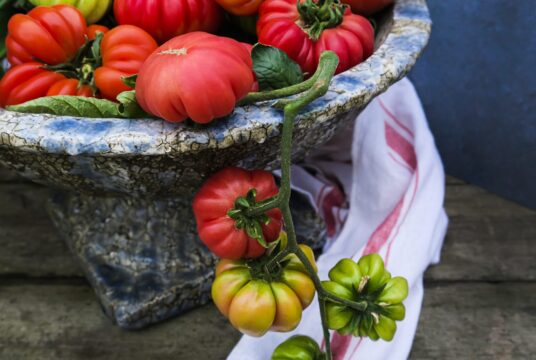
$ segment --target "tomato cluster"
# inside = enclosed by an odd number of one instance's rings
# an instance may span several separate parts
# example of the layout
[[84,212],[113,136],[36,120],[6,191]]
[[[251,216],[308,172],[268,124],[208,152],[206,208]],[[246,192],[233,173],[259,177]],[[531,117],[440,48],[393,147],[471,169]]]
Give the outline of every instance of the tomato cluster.
[[343,335],[366,336],[374,340],[382,339],[387,341],[391,341],[396,331],[396,322],[405,319],[405,308],[402,303],[408,295],[408,285],[407,280],[401,277],[394,277],[385,269],[383,259],[378,254],[371,254],[361,258],[357,263],[348,259],[341,260],[329,273],[330,280],[322,282],[325,289],[341,298],[357,302],[363,301],[367,303],[368,312],[364,313],[356,311],[347,306],[336,303],[327,303],[328,324],[330,328],[336,330]]
[[[112,100],[120,93],[132,89],[123,82],[122,78],[137,74],[146,58],[158,47],[156,41],[143,29],[129,25],[118,26],[109,31],[105,26],[92,25],[88,27],[82,14],[77,8],[66,5],[57,5],[49,7],[38,6],[26,14],[15,14],[8,23],[8,34],[6,38],[7,58],[12,66],[0,82],[0,106],[16,105],[39,97],[58,95],[97,96]],[[99,39],[98,45],[93,44]]]
[[[138,74],[135,86],[137,102],[145,112],[171,122],[181,122],[187,119],[200,123],[207,123],[231,113],[238,102],[248,94],[259,90],[251,54],[251,45],[257,37],[258,43],[275,47],[284,52],[300,67],[306,77],[311,75],[318,66],[320,54],[326,50],[333,50],[339,57],[337,72],[342,72],[363,61],[372,54],[374,47],[374,31],[369,21],[359,14],[369,15],[389,4],[390,0],[156,0],[149,1],[127,0],[28,0],[35,7],[26,13],[20,11],[9,19],[5,42],[6,56],[11,67],[0,82],[0,107],[20,104],[40,97],[62,95],[98,97],[114,101],[121,92],[134,88],[134,76]],[[232,39],[217,33],[231,34],[238,38]],[[243,40],[249,41],[244,52]],[[4,47],[0,45],[0,57]]]

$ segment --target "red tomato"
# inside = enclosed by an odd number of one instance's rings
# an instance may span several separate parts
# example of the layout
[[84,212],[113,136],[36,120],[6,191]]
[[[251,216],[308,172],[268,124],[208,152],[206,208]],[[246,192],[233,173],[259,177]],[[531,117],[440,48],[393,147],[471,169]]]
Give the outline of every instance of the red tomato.
[[201,32],[195,32],[179,36],[169,41],[156,50],[146,61],[139,72],[136,89],[137,99],[140,105],[145,111],[171,122],[181,122],[188,118],[199,123],[208,123],[214,119],[228,115],[233,111],[237,101],[244,97],[253,87],[252,62],[249,52],[242,44],[232,39],[213,35]]
[[218,28],[222,17],[222,13],[221,9],[214,0],[154,0],[150,1],[130,0],[115,0],[114,5],[114,11],[115,17],[119,24],[129,24],[138,26],[148,32],[161,43],[166,41],[178,35],[196,31],[215,32]]
[[63,63],[72,60],[86,40],[86,22],[81,12],[72,6],[60,5],[50,7],[40,6],[30,11],[27,15],[17,14],[12,17],[8,24],[8,34],[6,39],[7,57],[12,66],[37,60],[52,65]]
[[66,80],[64,76],[58,73],[42,69],[43,64],[35,62],[30,62],[12,67],[3,77],[0,82],[0,107],[4,107],[18,104],[41,97],[46,96],[49,90],[57,83]]
[[321,53],[326,50],[334,51],[339,56],[339,65],[336,72],[340,73],[364,61],[374,52],[374,29],[366,18],[351,13],[350,9],[345,10],[342,23],[335,27],[325,29],[315,41],[299,24],[302,20],[297,9],[297,0],[264,0],[259,9],[259,19],[257,23],[257,32],[260,43],[277,47],[285,52],[295,61],[299,64],[303,71],[310,75],[316,70]]
[[394,2],[394,0],[342,0],[343,3],[350,5],[353,12],[359,14],[363,15],[368,16],[375,14]]
[[[217,256],[230,259],[238,259],[244,257],[253,258],[261,256],[265,250],[255,239],[249,237],[244,229],[237,229],[235,220],[228,216],[228,212],[235,208],[235,200],[239,197],[244,197],[252,188],[257,190],[256,201],[261,201],[276,195],[278,191],[273,175],[265,171],[248,171],[238,168],[231,167],[222,170],[215,174],[206,181],[196,195],[193,202],[193,209],[197,222],[199,236],[205,245]],[[276,240],[281,232],[282,222],[280,209],[272,209],[266,213],[270,220],[267,225],[262,225],[262,229],[266,243]]]
[[105,26],[99,25],[91,25],[87,27],[86,33],[87,35],[89,40],[94,40],[99,32],[103,33],[104,34],[108,32],[109,30],[110,29]]
[[129,25],[121,25],[111,30],[105,34],[101,43],[102,66],[96,69],[94,74],[96,85],[103,97],[110,100],[115,100],[118,94],[124,91],[132,90],[122,82],[122,77],[129,76],[137,74],[144,62],[149,56],[158,46],[155,40],[145,31],[135,26]]
[[86,85],[81,85],[78,79],[65,79],[56,82],[51,86],[46,95],[47,96],[67,95],[74,96],[94,97],[93,91],[90,86]]
[[240,16],[246,16],[256,14],[260,5],[263,0],[215,0],[219,5],[223,7],[226,11],[232,14]]

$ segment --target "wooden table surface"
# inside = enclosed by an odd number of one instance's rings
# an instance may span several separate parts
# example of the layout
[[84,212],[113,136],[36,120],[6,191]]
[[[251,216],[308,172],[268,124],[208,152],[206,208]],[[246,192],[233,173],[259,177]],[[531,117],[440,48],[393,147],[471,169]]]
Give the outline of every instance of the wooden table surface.
[[[71,360],[88,359],[223,359],[240,336],[211,305],[193,311],[183,316],[138,332],[123,331],[112,325],[102,313],[89,286],[43,210],[43,203],[47,196],[46,188],[24,182],[7,172],[0,170],[0,359],[67,359]],[[536,212],[525,208],[452,178],[448,178],[446,205],[451,222],[440,265],[430,268],[426,274],[424,305],[411,359],[528,359],[536,357]]]

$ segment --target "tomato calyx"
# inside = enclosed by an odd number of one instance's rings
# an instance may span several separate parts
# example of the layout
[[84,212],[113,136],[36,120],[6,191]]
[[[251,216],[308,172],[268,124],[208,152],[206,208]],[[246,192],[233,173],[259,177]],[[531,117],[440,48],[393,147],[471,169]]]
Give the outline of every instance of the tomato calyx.
[[264,237],[262,229],[262,225],[268,225],[270,222],[270,218],[264,213],[259,215],[251,216],[246,213],[250,209],[261,203],[256,201],[257,193],[257,189],[251,188],[244,197],[239,197],[235,200],[235,204],[234,208],[228,211],[227,215],[235,221],[235,227],[238,229],[244,229],[249,237],[256,239],[263,248],[268,248],[268,245]]
[[96,69],[102,66],[101,44],[104,34],[105,33],[99,32],[96,35],[94,40],[90,40],[86,38],[86,42],[84,44],[79,50],[73,60],[69,62],[56,65],[49,65],[45,64],[42,68],[48,70],[56,72],[61,74],[68,78],[71,78],[79,80],[79,88],[85,85],[90,87],[94,96],[97,92],[97,88],[95,82],[95,78],[94,74]]
[[346,10],[347,5],[341,3],[340,0],[320,0],[316,1],[312,0],[306,0],[302,2],[298,0],[297,6],[301,22],[300,26],[306,31],[311,39],[318,40],[325,29],[336,27],[342,23],[344,14]]

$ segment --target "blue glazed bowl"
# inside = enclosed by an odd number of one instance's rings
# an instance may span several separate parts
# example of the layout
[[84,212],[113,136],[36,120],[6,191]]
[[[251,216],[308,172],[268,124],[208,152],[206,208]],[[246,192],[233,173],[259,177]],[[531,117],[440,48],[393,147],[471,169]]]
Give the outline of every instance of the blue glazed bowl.
[[[44,115],[32,115],[0,110],[0,163],[16,170],[23,175],[37,182],[85,193],[116,193],[173,196],[189,195],[198,187],[205,177],[225,166],[236,165],[248,168],[277,168],[282,115],[280,111],[274,109],[267,102],[252,106],[238,107],[231,116],[216,121],[211,125],[202,128],[150,119],[94,119]],[[425,0],[399,0],[380,22],[375,54],[365,62],[335,77],[327,95],[314,102],[298,117],[295,134],[294,160],[300,160],[312,149],[328,140],[337,130],[348,124],[372,99],[408,73],[427,43],[431,29],[431,22]]]

